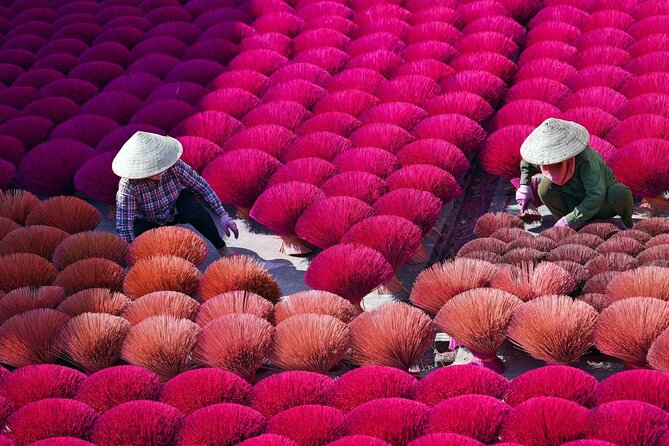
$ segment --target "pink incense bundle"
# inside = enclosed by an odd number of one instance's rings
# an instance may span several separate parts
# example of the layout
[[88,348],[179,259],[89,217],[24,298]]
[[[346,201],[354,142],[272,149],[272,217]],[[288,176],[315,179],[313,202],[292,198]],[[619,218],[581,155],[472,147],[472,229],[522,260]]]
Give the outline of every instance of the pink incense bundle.
[[[316,115],[306,121],[297,129],[296,134],[304,136],[315,133],[326,132],[347,137],[363,125],[360,121],[351,115],[339,112],[329,112]],[[332,155],[328,158],[330,159],[335,156]],[[312,151],[315,148],[311,147]]]
[[515,407],[532,398],[541,396],[558,398],[573,401],[584,407],[593,407],[596,403],[595,399],[601,389],[597,380],[591,375],[577,368],[559,365],[551,365],[528,371],[513,379],[510,384],[504,399],[510,406]]
[[468,117],[479,123],[484,122],[494,114],[494,110],[490,104],[483,98],[477,94],[466,91],[451,91],[433,98],[424,105],[425,109],[430,115],[445,114],[450,114],[450,113],[463,115]]
[[363,404],[352,410],[343,420],[342,426],[347,435],[366,435],[375,437],[394,445],[407,444],[412,440],[424,434],[427,422],[428,407],[421,403],[401,398],[381,398]]
[[508,329],[508,334],[511,341],[536,359],[545,361],[549,364],[568,364],[577,360],[591,347],[594,341],[595,326],[599,315],[595,309],[585,303],[563,295],[552,295],[539,297],[523,304],[514,314]]
[[542,231],[541,235],[550,239],[558,243],[567,238],[578,233],[575,230],[569,227],[552,227],[543,231]]
[[484,99],[491,105],[498,103],[506,91],[506,85],[503,80],[488,72],[479,70],[466,70],[455,73],[443,79],[440,83],[444,93],[464,91],[476,94]]
[[362,221],[371,217],[374,213],[370,206],[357,198],[344,196],[336,196],[319,201],[313,204],[302,213],[295,226],[296,233],[304,240],[313,245],[324,249],[339,243],[350,228]]
[[175,442],[184,417],[179,411],[165,404],[153,401],[130,401],[116,406],[100,415],[94,424],[91,440],[96,444],[106,446],[131,443],[143,446],[148,446],[152,444],[169,444]]
[[[642,140],[634,141],[624,146],[622,150],[615,152],[610,165],[618,178],[631,188],[635,195],[651,198],[661,194],[664,190],[669,174],[662,169],[662,164],[655,162],[665,156],[668,145],[666,141],[658,138],[646,138]],[[635,169],[630,168],[633,161]]]
[[484,367],[499,371],[505,367],[496,356],[496,352],[504,341],[514,312],[521,306],[522,301],[511,294],[500,290],[480,288],[467,291],[452,298],[444,304],[435,319],[437,326],[448,334],[460,344],[468,348]]
[[642,95],[651,94],[664,94],[665,90],[664,88],[669,81],[669,77],[668,73],[662,72],[656,72],[642,75],[629,80],[620,91],[623,94],[631,100]]
[[225,88],[210,93],[201,98],[197,105],[198,109],[204,111],[214,110],[226,113],[237,119],[241,119],[252,109],[260,104],[260,99],[256,96],[246,90],[239,88]]
[[410,442],[407,446],[461,446],[480,446],[484,444],[476,440],[462,435],[450,433],[437,433],[435,434],[431,434],[420,437]]
[[369,173],[385,179],[396,170],[400,168],[400,163],[395,155],[385,150],[375,147],[357,147],[341,153],[332,160],[332,164],[341,172],[356,171],[361,171]]
[[281,126],[272,124],[260,125],[245,128],[229,138],[222,147],[225,152],[240,150],[253,149],[263,152],[277,159],[281,158],[286,148],[290,146],[297,138],[293,132]]
[[128,244],[118,236],[107,232],[99,231],[88,231],[75,234],[70,236],[58,245],[53,254],[53,264],[61,270],[80,260],[96,257],[110,260],[122,266],[126,265],[126,253],[128,248]]
[[207,111],[194,114],[173,128],[172,133],[177,136],[196,136],[204,138],[220,146],[231,136],[241,130],[241,123],[226,113],[215,111]]
[[330,112],[340,112],[349,114],[357,118],[363,113],[369,109],[379,104],[379,99],[375,96],[369,93],[356,89],[346,89],[333,92],[324,96],[312,107],[313,113],[318,114]]
[[88,371],[93,372],[112,366],[117,362],[125,338],[131,327],[130,323],[124,318],[107,314],[85,313],[70,320],[66,326],[59,333],[57,342],[60,349],[76,364]]
[[[201,174],[206,166],[216,158],[224,153],[221,148],[212,142],[200,137],[192,136],[183,136],[178,138],[183,147],[183,152],[180,159]],[[76,176],[75,178],[75,187],[76,185]]]
[[658,370],[669,371],[669,355],[667,354],[669,345],[669,330],[666,330],[658,336],[651,346],[647,356],[647,360],[650,366]]
[[168,315],[181,319],[185,319],[194,320],[195,315],[198,311],[199,303],[189,296],[175,291],[158,291],[147,294],[132,302],[127,306],[123,312],[123,317],[133,325],[135,325],[148,318],[153,316]]
[[465,155],[469,155],[482,143],[485,138],[485,132],[479,124],[463,115],[453,114],[441,114],[433,116],[422,121],[414,128],[414,133],[416,137],[421,139],[428,138],[442,139],[460,148]]
[[605,241],[602,237],[589,233],[578,233],[567,237],[561,240],[557,245],[562,245],[573,244],[586,246],[591,249],[595,249]]
[[[432,79],[426,76],[420,75],[402,75],[394,78],[391,82],[380,85],[376,92],[377,95],[382,102],[404,102],[420,106],[440,92],[439,85]],[[428,56],[431,52],[438,56],[433,58],[446,62],[453,57],[457,53],[453,47],[444,42],[437,43],[433,42],[418,42],[409,45],[402,52],[402,57],[408,62],[431,58],[429,57],[416,57],[424,55]]]
[[[351,141],[345,137],[340,135],[335,129],[316,129],[313,131],[302,135],[288,146],[282,154],[281,157],[283,161],[288,162],[303,158],[320,158],[329,161],[333,160],[336,156],[349,150],[353,147]],[[322,114],[316,116],[322,116],[330,114]],[[332,118],[329,122],[333,122]]]
[[51,285],[56,277],[57,272],[53,265],[43,258],[34,254],[22,253],[17,254],[11,254],[0,257],[0,290],[6,293],[15,289],[28,286],[35,287]]
[[508,243],[506,247],[508,251],[519,248],[529,248],[543,252],[548,252],[556,247],[557,243],[550,239],[546,237],[540,236],[535,237],[523,237]]
[[268,376],[257,383],[252,389],[250,403],[253,408],[269,418],[289,408],[310,404],[327,404],[330,398],[334,382],[332,378],[322,374],[303,371],[289,371]]
[[576,298],[588,304],[594,308],[599,312],[603,311],[610,303],[608,298],[605,294],[593,293],[586,293]]
[[198,340],[193,352],[193,359],[201,364],[233,372],[250,382],[254,381],[256,372],[262,365],[270,350],[274,328],[265,320],[250,314],[229,314],[218,318],[204,326],[198,336]]
[[577,48],[568,43],[558,41],[546,40],[535,43],[522,52],[518,60],[518,65],[522,66],[534,60],[544,58],[550,58],[563,61],[568,61],[578,52]]
[[360,119],[363,124],[378,123],[386,123],[395,125],[399,127],[407,129],[411,128],[427,116],[426,111],[416,105],[405,102],[386,102],[371,108],[361,115]]
[[56,308],[66,297],[64,289],[60,287],[52,286],[46,286],[44,287],[26,287],[18,288],[9,292],[0,299],[0,321],[6,320],[16,315],[32,310],[42,308]]
[[231,70],[223,73],[214,79],[210,84],[214,88],[218,89],[233,88],[242,88],[257,96],[261,96],[266,91],[269,86],[269,79],[264,75],[258,71],[249,69],[238,69],[236,70]]
[[635,257],[644,250],[644,246],[636,240],[625,237],[617,237],[608,240],[603,243],[597,248],[597,252],[601,254],[606,254],[612,252],[621,252]]
[[[263,151],[252,149],[231,150],[215,159],[202,171],[203,178],[209,182],[219,198],[226,203],[232,204],[237,207],[240,216],[247,217],[250,209],[266,187],[269,180],[281,164],[278,160]],[[239,170],[240,165],[245,167]]]
[[385,123],[372,123],[364,125],[351,134],[350,139],[354,147],[377,147],[388,151],[392,153],[396,153],[401,148],[415,139],[404,129],[393,124]]
[[196,324],[188,320],[175,318],[171,316],[155,316],[145,320],[131,328],[125,339],[121,352],[121,358],[133,365],[141,366],[153,371],[163,380],[167,380],[193,367],[192,352],[195,346],[200,329]]
[[[594,293],[599,294],[606,294],[606,290],[609,283],[617,277],[620,273],[616,271],[607,271],[592,276],[591,278],[587,280],[582,289],[582,292],[586,294],[590,294]],[[608,298],[609,302],[612,301]]]
[[607,135],[606,139],[616,147],[621,148],[639,139],[648,138],[666,139],[669,135],[669,119],[662,116],[650,114],[640,114],[624,119]]
[[101,214],[95,207],[81,199],[75,197],[61,196],[56,196],[40,203],[33,208],[25,220],[25,225],[39,225],[52,226],[60,229],[72,234],[87,231],[94,230],[101,221]]
[[162,391],[159,392],[160,401],[174,407],[187,416],[204,407],[222,403],[247,404],[252,387],[240,377],[230,372],[213,368],[199,368],[201,369],[190,370],[180,374],[171,379],[162,386]]
[[[147,294],[158,291],[176,291],[188,295],[194,295],[199,283],[201,274],[197,267],[190,262],[180,257],[165,255],[159,255],[140,260],[130,269],[123,282],[123,291],[131,299],[135,300]],[[74,266],[88,260],[82,260],[65,269],[62,275]],[[105,285],[96,284],[85,288],[96,286],[101,288]],[[111,286],[106,286],[113,289],[118,289]],[[79,287],[76,291],[83,289]]]
[[29,445],[39,440],[57,437],[89,438],[92,429],[98,415],[95,410],[83,403],[69,399],[59,398],[49,398],[27,404],[9,416],[6,423],[8,429],[12,429],[9,435],[16,445]]
[[374,203],[373,208],[374,212],[378,215],[394,215],[405,218],[411,221],[421,229],[423,236],[433,229],[442,206],[442,202],[435,196],[429,192],[408,188],[401,188],[389,192],[380,198]]
[[83,290],[91,288],[107,288],[116,291],[120,291],[124,285],[124,271],[122,267],[111,260],[93,257],[77,261],[66,267],[58,274],[53,283],[57,286],[63,287],[69,296]]
[[286,437],[280,435],[272,434],[263,434],[258,436],[250,438],[238,444],[240,446],[296,446],[299,444]]
[[328,28],[322,28],[320,29],[316,29],[304,31],[294,38],[292,42],[294,52],[297,54],[306,50],[323,46],[329,46],[341,49],[345,48],[351,41],[349,37],[342,33],[334,29]]
[[639,268],[623,272],[612,279],[606,288],[606,293],[612,302],[634,297],[652,297],[667,301],[669,301],[669,282],[665,279],[665,275],[668,271],[667,268],[652,266],[644,266]]
[[343,297],[359,307],[363,298],[375,288],[393,277],[393,268],[381,253],[362,245],[356,244],[339,244],[326,249],[313,258],[305,275],[305,284],[317,290],[328,291]]
[[200,283],[199,293],[203,303],[222,293],[234,291],[245,291],[254,293],[272,303],[277,303],[283,294],[278,283],[263,264],[254,257],[243,255],[235,256],[222,258],[209,265],[202,276]]
[[434,165],[420,164],[414,164],[401,168],[387,178],[387,183],[390,190],[409,188],[421,190],[429,192],[436,196],[444,203],[451,201],[462,194],[462,190],[454,177],[449,172]]
[[309,158],[302,158],[291,161],[278,168],[269,180],[268,186],[294,181],[300,181],[318,186],[322,185],[326,181],[339,172],[333,164],[319,158],[311,157]]
[[465,291],[488,286],[498,269],[492,264],[484,261],[462,258],[457,258],[453,261],[435,265],[421,272],[418,276],[411,291],[410,298],[411,303],[423,309],[431,314],[437,314],[444,304],[453,297]]
[[269,358],[274,364],[284,370],[303,370],[324,373],[335,367],[348,351],[351,341],[351,332],[346,324],[332,316],[320,314],[300,314],[291,317],[278,324],[272,340]]
[[335,382],[329,404],[343,411],[347,412],[364,403],[377,399],[394,397],[411,399],[413,395],[413,390],[417,380],[408,373],[392,367],[382,366],[367,366],[352,370],[339,377]]
[[[419,227],[403,217],[393,216],[375,216],[364,219],[352,226],[341,239],[342,244],[360,244],[376,250],[386,258],[395,272],[402,267],[421,247],[422,234]],[[398,281],[399,289],[403,288]]]
[[569,261],[558,261],[554,262],[551,262],[558,266],[570,273],[575,283],[575,289],[581,288],[591,278],[592,274],[590,270],[587,267],[577,263]]
[[422,139],[405,146],[396,154],[402,166],[410,166],[416,164],[428,164],[445,170],[455,177],[465,172],[469,167],[469,163],[462,152],[455,145],[436,139]]
[[481,161],[485,170],[491,173],[508,178],[514,178],[518,176],[517,166],[520,162],[520,146],[527,136],[530,134],[534,127],[526,125],[513,125],[499,129],[491,134],[481,147]]
[[596,257],[586,263],[585,267],[588,269],[593,276],[608,271],[626,271],[635,269],[639,266],[639,262],[633,257],[624,253],[616,252],[613,252]]
[[434,327],[430,318],[418,309],[406,304],[398,302],[389,302],[383,304],[371,311],[363,313],[354,319],[350,325],[351,331],[351,347],[352,351],[351,360],[358,365],[384,365],[398,368],[404,370],[409,370],[422,355],[433,340],[434,334]]
[[196,265],[201,265],[208,255],[208,249],[206,243],[203,238],[193,231],[182,227],[174,226],[161,227],[147,231],[136,238],[130,245],[128,249],[128,264],[133,265],[140,260],[162,255],[180,257]]
[[501,258],[501,262],[510,264],[515,265],[527,263],[538,263],[545,259],[547,253],[535,249],[529,248],[516,248],[507,251]]
[[283,321],[293,316],[300,314],[321,314],[334,317],[345,323],[349,323],[358,315],[358,311],[350,302],[335,294],[324,291],[313,291],[304,291],[296,293],[281,301],[275,305],[273,317],[276,324],[280,324]]
[[[250,127],[257,125],[270,124],[276,124],[294,132],[303,122],[309,118],[310,112],[300,105],[290,101],[277,101],[261,105],[255,108],[245,115],[242,121],[243,125]],[[213,141],[221,144],[224,142]]]
[[284,250],[295,249],[295,253],[305,253],[309,251],[299,244],[298,240],[292,241],[296,238],[295,229],[295,224],[302,213],[310,206],[316,202],[325,198],[325,194],[315,186],[300,182],[288,182],[273,186],[267,189],[258,197],[249,214],[252,219],[267,227],[272,231],[289,240],[283,239],[286,246]]
[[552,263],[544,262],[536,266],[532,263],[522,263],[515,265],[503,266],[495,273],[491,279],[490,284],[493,288],[497,288],[512,293],[524,301],[528,301],[542,296],[559,294],[566,295],[573,291],[575,284],[574,280],[569,272],[558,266]]
[[598,256],[598,252],[584,245],[571,243],[573,244],[566,244],[560,245],[549,253],[546,260],[550,262],[555,261],[571,261],[585,265],[589,261]]
[[266,419],[260,413],[248,407],[237,404],[227,403],[221,403],[199,409],[186,417],[180,427],[178,439],[178,444],[237,444],[244,440],[261,434],[265,431]]
[[130,121],[131,124],[145,124],[159,128],[163,132],[168,133],[179,124],[196,113],[196,109],[192,106],[181,100],[169,99],[161,99],[152,102],[140,108]]
[[349,66],[344,70],[328,79],[326,83],[327,90],[331,92],[349,89],[354,84],[358,90],[364,91],[369,93],[373,93],[379,85],[387,81],[380,73],[375,70],[368,68],[353,68]]
[[549,40],[561,41],[567,43],[575,41],[581,34],[579,28],[568,23],[569,22],[555,21],[550,20],[537,25],[528,32],[525,44],[529,47],[538,42]]
[[125,402],[137,400],[157,400],[161,391],[162,383],[156,374],[144,368],[132,366],[117,366],[101,370],[87,377],[76,392],[75,399],[88,405],[100,413]]
[[548,103],[537,100],[518,100],[508,103],[502,107],[494,117],[490,121],[489,127],[491,132],[509,126],[523,125],[535,127],[545,120],[551,117],[557,117],[560,113],[560,109]]
[[628,400],[639,401],[654,405],[666,411],[669,404],[667,389],[669,388],[669,375],[660,371],[654,370],[628,370],[614,374],[602,381],[597,397],[597,404],[599,405],[613,401]]
[[603,310],[599,318],[595,333],[595,344],[601,352],[620,359],[634,368],[642,368],[646,366],[648,350],[653,342],[669,325],[669,303],[655,298],[639,297],[631,297],[611,304]]
[[57,340],[57,336],[70,319],[68,315],[52,309],[36,309],[14,316],[3,323],[0,327],[0,362],[16,367],[32,364],[54,363],[61,352]]
[[475,439],[486,444],[492,443],[498,438],[501,426],[510,409],[508,405],[491,396],[475,394],[471,395],[463,395],[446,400],[430,408],[426,432],[435,433],[454,433]]
[[[507,102],[525,99],[531,99],[543,101],[553,105],[558,105],[562,99],[566,97],[570,90],[568,87],[561,83],[547,78],[533,78],[525,81],[521,81],[514,84],[508,91],[506,97]],[[528,48],[523,54],[527,53],[532,48]]]
[[615,401],[600,405],[591,411],[588,416],[586,432],[589,438],[601,439],[614,442],[614,444],[625,446],[662,444],[666,438],[666,434],[669,430],[669,415],[655,406],[646,403],[635,401]]
[[635,225],[636,229],[647,233],[652,236],[657,236],[662,234],[669,233],[669,222],[666,218],[656,217],[650,217],[643,220]]
[[487,213],[477,219],[474,229],[474,234],[478,237],[482,238],[485,237],[490,237],[496,230],[503,228],[517,228],[524,229],[524,223],[517,217],[502,213]]
[[498,255],[502,255],[506,252],[507,244],[500,240],[488,237],[474,239],[464,244],[458,251],[457,256],[464,256],[469,253],[480,251],[487,251]]
[[558,444],[579,439],[585,436],[588,413],[587,409],[572,401],[551,397],[534,397],[511,409],[505,420],[501,433],[501,440],[516,442],[527,445],[539,445]]
[[2,374],[2,388],[1,395],[11,406],[15,410],[20,408],[29,403],[49,398],[73,398],[86,378],[84,374],[71,368],[50,364],[40,364],[21,367],[10,373],[5,370]]
[[71,295],[58,305],[57,310],[74,317],[84,313],[105,313],[117,316],[122,314],[131,301],[128,297],[121,293],[109,289],[101,288],[89,288]]
[[461,40],[456,43],[456,47],[460,53],[473,53],[483,51],[489,51],[501,54],[510,59],[514,59],[517,54],[519,49],[517,44],[508,37],[503,34],[496,32],[481,32],[469,34]]
[[238,313],[251,314],[269,321],[272,316],[274,308],[271,302],[252,292],[244,291],[228,291],[213,297],[205,302],[196,309],[197,313],[195,321],[200,327],[203,327],[212,321],[222,316]]
[[271,418],[267,423],[267,433],[282,435],[294,441],[300,445],[324,445],[342,436],[343,432],[341,423],[345,415],[343,412],[335,408],[323,405],[305,405],[289,409],[278,414]]

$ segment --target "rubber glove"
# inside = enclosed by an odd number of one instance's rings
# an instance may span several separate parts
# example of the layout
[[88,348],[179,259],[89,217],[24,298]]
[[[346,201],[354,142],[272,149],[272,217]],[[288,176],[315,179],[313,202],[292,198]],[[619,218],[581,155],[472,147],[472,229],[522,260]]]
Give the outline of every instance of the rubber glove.
[[533,191],[530,185],[520,185],[516,192],[516,197],[515,195],[516,200],[521,207],[521,212],[524,212],[526,210],[527,206],[530,202],[537,202]]
[[225,233],[226,237],[230,237],[230,232],[231,230],[237,240],[239,236],[239,232],[236,224],[232,218],[228,215],[223,215],[225,216],[220,217],[220,223]]
[[563,217],[559,220],[558,220],[554,226],[555,227],[570,227],[569,223],[567,222],[566,217]]

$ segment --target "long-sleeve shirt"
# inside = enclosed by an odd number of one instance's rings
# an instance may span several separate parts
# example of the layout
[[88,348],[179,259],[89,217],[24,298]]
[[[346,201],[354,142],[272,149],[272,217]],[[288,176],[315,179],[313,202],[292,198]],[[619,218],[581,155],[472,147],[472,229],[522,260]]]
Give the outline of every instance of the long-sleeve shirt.
[[[605,202],[608,188],[618,183],[610,167],[605,163],[600,154],[588,146],[584,151],[576,156],[575,171],[571,179],[560,187],[563,193],[574,198],[574,201],[579,203],[565,218],[570,225],[584,222],[595,216]],[[532,177],[540,168],[522,159],[520,164],[521,176],[520,185],[530,185]]]
[[206,202],[212,211],[220,217],[227,214],[223,207],[221,202],[207,182],[194,170],[180,159],[176,164],[166,171],[159,181],[144,179],[130,179],[122,178],[119,183],[119,187],[116,197],[116,224],[118,234],[129,243],[134,240],[134,219],[140,219],[153,222],[162,225],[173,221],[176,213],[176,201],[181,191],[187,189]]

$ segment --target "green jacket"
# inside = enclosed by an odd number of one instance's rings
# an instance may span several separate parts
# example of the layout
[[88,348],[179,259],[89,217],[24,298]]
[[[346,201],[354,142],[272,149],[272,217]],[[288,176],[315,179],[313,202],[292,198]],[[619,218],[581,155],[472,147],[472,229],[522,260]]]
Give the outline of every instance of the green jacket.
[[[584,151],[576,156],[575,171],[573,177],[561,187],[562,192],[573,202],[578,203],[572,212],[565,216],[568,224],[577,224],[588,220],[595,216],[605,203],[608,188],[618,183],[611,169],[606,164],[599,153],[588,146]],[[520,185],[529,185],[532,177],[540,168],[522,159],[520,165],[521,177]]]

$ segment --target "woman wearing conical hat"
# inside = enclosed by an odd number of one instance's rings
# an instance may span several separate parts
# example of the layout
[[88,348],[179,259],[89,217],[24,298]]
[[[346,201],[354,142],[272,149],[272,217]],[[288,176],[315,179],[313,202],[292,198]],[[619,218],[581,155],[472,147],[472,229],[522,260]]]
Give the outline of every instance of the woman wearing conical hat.
[[116,198],[116,224],[119,235],[129,243],[142,233],[160,226],[176,224],[190,224],[212,243],[221,255],[228,255],[230,252],[220,235],[212,217],[205,207],[197,201],[196,196],[220,219],[220,224],[228,237],[233,233],[237,239],[239,233],[234,220],[227,214],[215,193],[206,181],[188,165],[179,159],[183,151],[181,143],[176,139],[151,133],[138,131],[123,146],[113,160],[112,171],[121,178]]
[[[531,202],[536,206],[543,202],[558,220],[555,227],[568,226],[577,228],[592,219],[609,219],[619,215],[625,226],[631,228],[633,224],[632,217],[634,208],[633,199],[630,189],[617,181],[611,169],[607,166],[599,153],[589,147],[590,136],[586,128],[577,123],[554,118],[549,118],[536,128],[523,143],[520,150],[522,158],[520,165],[521,176],[520,185],[516,193],[516,199],[523,212]],[[539,182],[532,182],[532,176],[539,171],[543,174],[544,179]]]

